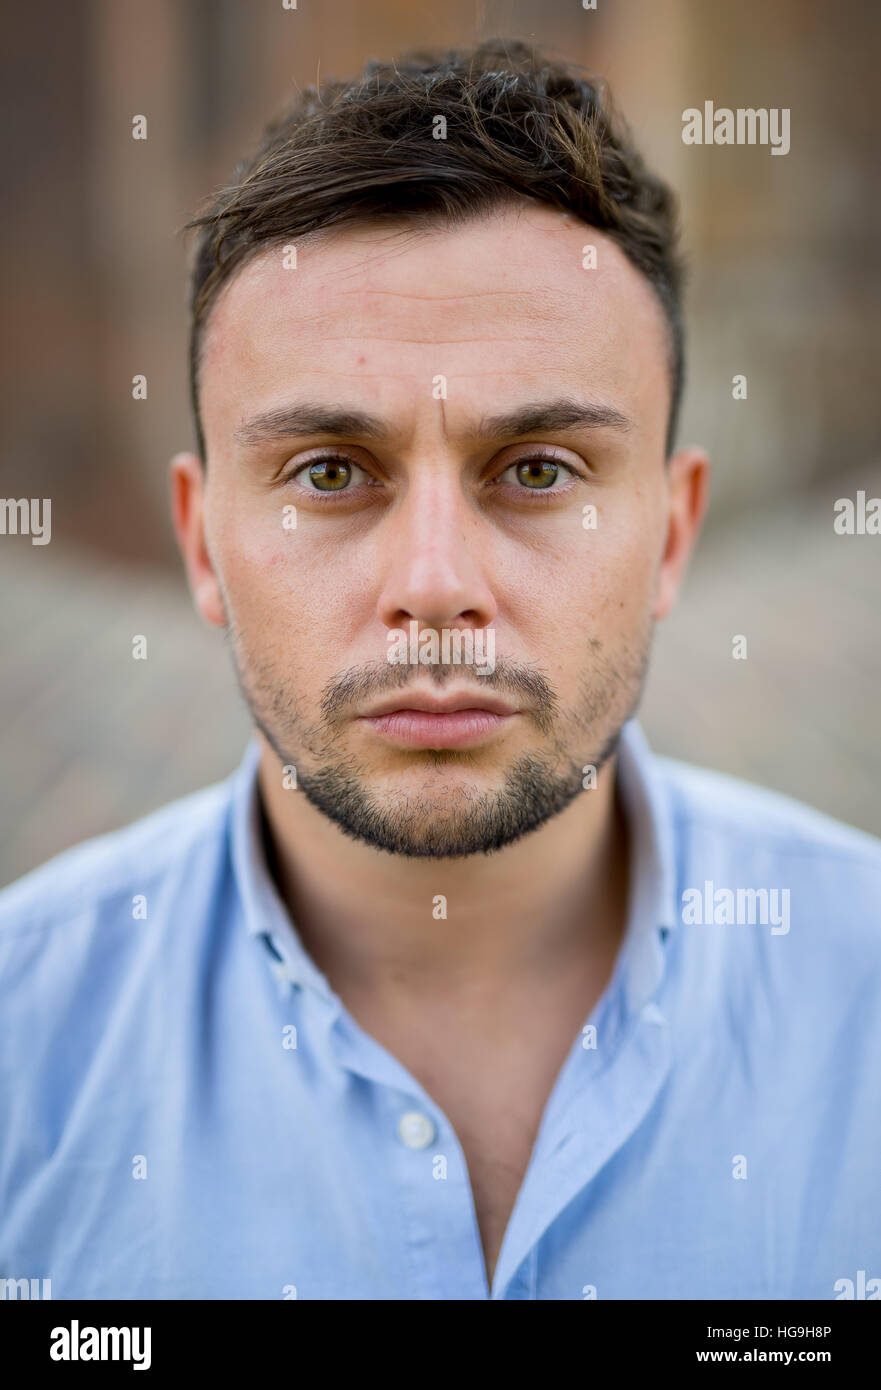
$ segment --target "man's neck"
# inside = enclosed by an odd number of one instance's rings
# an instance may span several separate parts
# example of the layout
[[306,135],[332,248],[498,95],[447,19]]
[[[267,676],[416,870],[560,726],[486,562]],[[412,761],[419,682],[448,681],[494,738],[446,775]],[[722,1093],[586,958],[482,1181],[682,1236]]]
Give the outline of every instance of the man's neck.
[[261,739],[260,787],[277,885],[304,946],[337,993],[420,1007],[447,1000],[515,1001],[538,984],[565,980],[571,971],[604,985],[624,931],[627,903],[628,834],[615,785],[615,758],[609,758],[593,787],[539,829],[497,852],[456,859],[416,859],[390,855],[347,837],[301,795],[283,788],[279,760]]

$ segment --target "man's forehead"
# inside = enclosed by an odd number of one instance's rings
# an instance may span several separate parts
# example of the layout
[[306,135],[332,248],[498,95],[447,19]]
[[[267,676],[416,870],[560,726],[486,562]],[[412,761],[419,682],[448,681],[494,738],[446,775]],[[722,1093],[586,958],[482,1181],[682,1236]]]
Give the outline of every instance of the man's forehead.
[[[661,314],[649,285],[608,236],[564,212],[539,206],[498,211],[456,227],[357,226],[301,239],[295,258],[286,245],[274,245],[257,254],[235,273],[218,298],[204,331],[206,357],[216,336],[266,339],[260,327],[268,313],[276,323],[288,320],[302,334],[326,337],[328,314],[338,320],[339,336],[355,337],[379,330],[380,337],[422,341],[419,328],[427,324],[457,340],[467,338],[466,329],[497,323],[528,333],[530,325],[576,325],[579,317],[626,313],[636,326]],[[584,252],[587,246],[595,247],[594,258]]]
[[[304,239],[294,260],[282,245],[270,247],[245,264],[225,286],[206,324],[201,373],[204,395],[233,404],[231,398],[256,387],[269,396],[284,391],[292,370],[314,387],[330,375],[408,381],[446,373],[450,382],[512,376],[535,381],[561,374],[573,389],[586,372],[606,391],[641,394],[648,373],[666,390],[666,325],[651,287],[610,238],[567,214],[538,206],[475,219],[459,227],[393,228],[369,225]],[[596,247],[596,267],[583,265],[587,245]]]

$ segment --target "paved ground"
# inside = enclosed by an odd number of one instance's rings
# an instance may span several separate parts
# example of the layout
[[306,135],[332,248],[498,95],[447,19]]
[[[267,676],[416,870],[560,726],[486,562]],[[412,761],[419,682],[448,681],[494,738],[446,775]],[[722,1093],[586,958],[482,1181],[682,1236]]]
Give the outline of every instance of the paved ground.
[[[0,538],[0,652],[0,885],[75,842],[128,822],[167,801],[227,774],[238,762],[249,731],[221,636],[202,627],[191,609],[182,576],[98,568],[91,556],[75,559],[55,545],[31,548],[22,538]],[[865,487],[869,496],[881,496],[881,468],[857,473],[780,508],[712,528],[698,552],[680,610],[660,628],[641,720],[656,750],[722,769],[789,793],[881,836],[881,737],[878,732],[881,662],[881,537],[839,537],[832,530],[832,501]],[[133,661],[130,646],[135,633],[148,636],[148,660]],[[748,637],[748,660],[731,658],[733,635]]]

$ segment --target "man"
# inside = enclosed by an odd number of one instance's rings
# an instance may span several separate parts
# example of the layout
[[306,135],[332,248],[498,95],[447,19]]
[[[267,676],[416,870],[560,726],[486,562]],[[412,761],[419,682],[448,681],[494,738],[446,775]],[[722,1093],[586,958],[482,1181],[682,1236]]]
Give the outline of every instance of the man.
[[635,720],[654,625],[671,611],[706,507],[708,459],[700,448],[674,448],[683,363],[674,197],[644,166],[593,84],[515,44],[487,43],[472,51],[370,66],[357,81],[304,92],[201,218],[193,268],[192,383],[199,450],[172,461],[173,516],[198,613],[227,632],[256,735],[236,775],[131,827],[71,851],[5,892],[2,902],[3,1103],[0,1240],[3,1276],[51,1278],[54,1297],[333,1299],[835,1298],[861,1272],[881,1277],[877,1162],[881,1147],[881,1049],[877,1028],[881,851],[877,841],[774,794],[651,756]]

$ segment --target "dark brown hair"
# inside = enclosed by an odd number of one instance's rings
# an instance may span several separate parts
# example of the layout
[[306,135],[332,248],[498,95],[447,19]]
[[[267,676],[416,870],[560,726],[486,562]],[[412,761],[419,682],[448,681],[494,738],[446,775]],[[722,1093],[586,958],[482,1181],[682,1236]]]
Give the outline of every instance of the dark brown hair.
[[[220,288],[252,254],[318,230],[386,219],[458,224],[516,198],[530,198],[570,212],[611,237],[654,287],[670,325],[671,394],[666,449],[673,450],[684,376],[681,300],[683,269],[678,250],[677,203],[671,189],[645,167],[625,123],[612,110],[608,89],[599,79],[578,77],[570,66],[548,60],[522,42],[491,39],[463,51],[411,54],[393,64],[369,62],[358,79],[306,87],[267,127],[256,151],[237,167],[232,182],[213,197],[206,211],[186,225],[199,230],[191,265],[190,389],[200,455],[206,457],[198,400],[200,348],[205,322]],[[433,138],[437,116],[446,118],[446,138]]]

